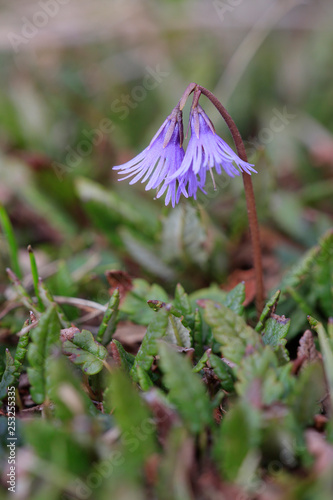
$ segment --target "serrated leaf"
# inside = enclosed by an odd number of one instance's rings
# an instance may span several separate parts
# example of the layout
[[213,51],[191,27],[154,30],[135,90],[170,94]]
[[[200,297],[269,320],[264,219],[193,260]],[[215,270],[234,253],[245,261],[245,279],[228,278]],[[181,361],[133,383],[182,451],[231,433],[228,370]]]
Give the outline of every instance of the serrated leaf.
[[251,346],[255,349],[262,348],[260,336],[250,327],[246,324],[244,320],[233,311],[223,304],[208,300],[205,304],[204,313],[205,320],[212,329],[212,333],[215,340],[221,344],[221,350],[224,357],[233,362],[239,363],[245,353],[246,347]]
[[258,322],[254,330],[260,333],[261,333],[263,329],[268,318],[270,317],[271,313],[274,313],[280,296],[280,290],[277,290],[273,296],[267,301],[263,310],[261,314]]
[[42,404],[48,394],[49,386],[47,370],[49,357],[51,356],[52,350],[60,344],[60,325],[57,312],[55,307],[51,306],[46,312],[41,315],[38,325],[31,332],[31,343],[29,344],[27,356],[30,366],[27,370],[29,381],[31,385],[30,392],[32,399],[38,404]]
[[159,364],[164,374],[163,379],[164,384],[169,390],[169,399],[176,407],[191,432],[195,433],[199,433],[208,425],[212,424],[212,406],[203,384],[199,376],[193,372],[189,360],[177,353],[169,346],[165,342],[160,342],[159,348],[160,360]]
[[287,336],[290,326],[290,319],[283,316],[272,314],[270,318],[266,321],[262,336],[263,341],[265,345],[269,345],[275,350],[280,347],[284,348],[287,341],[285,338]]
[[111,353],[114,360],[118,366],[129,372],[134,364],[135,356],[129,353],[125,350],[120,342],[114,339],[113,339],[110,345]]
[[1,400],[7,396],[7,388],[12,385],[16,382],[16,378],[15,373],[16,373],[16,369],[13,357],[11,356],[10,352],[7,348],[6,351],[6,360],[5,369],[1,379],[0,386],[0,400]]
[[245,299],[245,283],[241,282],[229,292],[228,292],[224,301],[222,303],[237,314],[242,316],[244,309],[243,303]]
[[220,470],[226,480],[232,481],[236,480],[242,465],[248,456],[257,451],[260,437],[260,419],[258,413],[252,408],[241,401],[230,409],[223,419],[215,441],[213,453]]
[[29,342],[30,334],[28,331],[19,338],[19,341],[16,349],[14,361],[17,372],[21,369],[24,362],[27,351],[27,347]]
[[176,287],[175,294],[174,305],[184,316],[192,313],[192,308],[189,299],[188,295],[180,283],[178,283]]
[[119,310],[120,297],[119,290],[115,289],[110,299],[97,334],[96,340],[106,346],[111,340],[116,328]]
[[20,337],[16,350],[14,360],[12,357],[8,349],[6,349],[6,363],[4,372],[2,375],[0,385],[0,401],[6,396],[6,390],[9,385],[17,386],[19,378],[25,358],[27,352],[27,348],[29,340],[29,332],[27,332]]
[[180,318],[177,317],[172,314],[169,314],[168,323],[165,336],[165,340],[169,342],[186,348],[190,348],[192,344],[192,338],[191,340],[190,330],[185,327],[182,323]]
[[319,246],[315,246],[308,251],[305,255],[286,275],[283,279],[280,287],[283,292],[290,288],[296,288],[300,284],[303,277],[308,274],[314,263],[315,259],[317,255],[320,250]]
[[201,314],[198,309],[196,309],[194,317],[194,328],[193,335],[195,354],[196,358],[202,356],[203,352],[203,341],[204,343],[203,334],[203,328]]
[[134,380],[138,382],[137,367],[140,366],[146,373],[150,368],[153,362],[154,357],[158,354],[158,349],[157,340],[165,336],[166,334],[169,318],[168,312],[163,307],[155,314],[153,319],[149,325],[146,333],[139,350],[135,358],[134,364],[131,370],[131,375]]
[[154,384],[153,383],[147,372],[139,366],[137,366],[137,371],[138,383],[143,391],[147,391],[152,388]]
[[209,358],[209,362],[215,374],[219,379],[221,381],[221,385],[224,390],[229,392],[233,391],[234,387],[234,382],[235,378],[232,370],[223,360],[214,354],[210,354]]
[[276,401],[280,400],[286,392],[286,385],[285,381],[286,373],[289,378],[291,365],[286,365],[286,372],[284,366],[280,367],[277,356],[270,347],[266,346],[261,351],[255,351],[243,358],[237,370],[237,375],[236,390],[238,394],[251,403],[251,394],[260,399],[262,404],[269,405]]
[[176,287],[175,293],[175,297],[173,303],[174,307],[180,311],[183,316],[186,323],[190,329],[194,328],[195,317],[194,319],[195,314],[194,309],[192,309],[191,303],[188,295],[180,283],[178,283]]
[[200,371],[204,369],[209,359],[209,351],[211,350],[206,350],[205,352],[194,367],[193,367],[192,371],[195,373],[199,373]]
[[214,283],[209,286],[211,287],[198,290],[194,292],[189,295],[189,299],[193,309],[197,308],[197,300],[204,300],[209,299],[219,303],[224,303],[228,293],[221,289],[217,284]]
[[63,344],[63,352],[68,356],[73,363],[80,366],[83,372],[89,375],[94,375],[98,373],[102,370],[104,361],[107,357],[108,353],[104,346],[95,341],[93,335],[88,330],[82,330],[82,332],[76,332],[71,340],[66,340]]

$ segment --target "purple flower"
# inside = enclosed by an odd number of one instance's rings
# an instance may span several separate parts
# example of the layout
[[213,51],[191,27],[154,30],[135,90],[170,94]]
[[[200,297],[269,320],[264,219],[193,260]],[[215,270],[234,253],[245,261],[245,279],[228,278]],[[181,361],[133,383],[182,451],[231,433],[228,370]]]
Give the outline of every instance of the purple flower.
[[158,198],[166,192],[165,203],[167,206],[171,199],[173,208],[179,201],[181,193],[188,198],[188,194],[185,188],[183,179],[178,180],[177,178],[166,180],[176,172],[180,167],[185,154],[182,146],[183,138],[183,134],[182,113],[177,106],[163,124],[153,138],[148,147],[133,159],[122,165],[113,167],[116,170],[120,170],[120,174],[125,176],[121,180],[133,177],[129,184],[133,184],[141,180],[142,183],[149,180],[145,188],[146,190],[158,188],[156,198]]
[[196,107],[192,108],[190,120],[191,131],[191,135],[184,158],[180,167],[173,173],[170,172],[167,182],[173,183],[176,178],[182,187],[186,186],[188,194],[196,199],[197,188],[201,190],[206,194],[204,188],[206,178],[206,174],[209,170],[215,187],[215,183],[212,168],[215,168],[217,174],[221,174],[223,169],[231,178],[243,171],[249,174],[255,171],[250,164],[240,159],[232,149],[216,133],[211,121],[203,110],[199,104]]

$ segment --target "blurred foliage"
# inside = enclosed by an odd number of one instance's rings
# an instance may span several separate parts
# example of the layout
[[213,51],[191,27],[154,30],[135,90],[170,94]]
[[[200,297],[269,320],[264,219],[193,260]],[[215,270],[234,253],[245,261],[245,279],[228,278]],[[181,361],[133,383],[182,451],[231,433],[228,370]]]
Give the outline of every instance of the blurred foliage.
[[[15,5],[0,1],[0,228],[0,397],[1,487],[7,490],[7,386],[16,388],[16,435],[21,499],[194,499],[233,498],[332,499],[333,296],[333,179],[332,58],[331,54],[333,6],[329,0],[280,2],[261,0],[243,2],[196,0],[119,2],[78,0],[47,2],[53,14],[27,0],[16,0]],[[218,176],[216,192],[208,181],[207,195],[199,194],[198,201],[184,200],[173,210],[141,185],[121,184],[111,166],[122,164],[144,148],[192,80],[214,91],[234,118],[242,134],[250,160],[259,172],[253,179],[261,231],[265,279],[268,301],[258,323],[255,318],[251,249],[241,180]],[[211,105],[202,98],[201,102],[220,134],[230,142],[229,134]],[[46,27],[33,27],[40,11],[48,18]]]

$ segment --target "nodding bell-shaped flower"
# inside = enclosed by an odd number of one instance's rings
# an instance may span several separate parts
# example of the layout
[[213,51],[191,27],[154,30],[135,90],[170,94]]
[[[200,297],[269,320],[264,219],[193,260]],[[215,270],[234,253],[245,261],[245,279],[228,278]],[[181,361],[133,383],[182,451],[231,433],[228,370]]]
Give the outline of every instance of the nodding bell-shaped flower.
[[252,165],[240,159],[234,151],[229,147],[227,143],[216,134],[214,127],[207,115],[203,110],[198,103],[191,111],[190,121],[191,135],[183,160],[179,168],[168,176],[167,181],[171,184],[177,179],[182,188],[185,186],[189,196],[196,198],[197,188],[205,193],[204,188],[207,172],[210,172],[215,187],[213,169],[214,167],[217,174],[221,174],[223,169],[229,177],[233,177],[243,171],[249,174],[255,171]]
[[[119,170],[119,174],[126,176],[118,180],[124,180],[132,177],[130,184],[133,184],[141,180],[142,183],[148,181],[145,190],[153,189],[157,189],[156,199],[160,197],[166,192],[165,201],[165,205],[168,205],[171,199],[172,206],[179,202],[180,195],[188,196],[183,180],[179,181],[176,177],[169,179],[181,166],[185,154],[182,146],[183,140],[183,133],[182,112],[178,105],[172,112],[164,122],[149,144],[149,146],[133,159],[122,165],[113,167],[114,170]],[[169,178],[168,182],[165,180]]]

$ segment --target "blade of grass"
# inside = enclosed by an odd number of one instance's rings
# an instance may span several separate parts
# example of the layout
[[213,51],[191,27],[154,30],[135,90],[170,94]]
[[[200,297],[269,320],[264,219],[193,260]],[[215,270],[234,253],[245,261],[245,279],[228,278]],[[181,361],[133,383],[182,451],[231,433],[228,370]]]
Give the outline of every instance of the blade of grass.
[[97,334],[96,340],[106,346],[112,340],[112,336],[116,329],[117,319],[119,306],[120,296],[118,288],[113,293],[106,310],[102,321]]
[[41,312],[45,311],[45,307],[41,299],[38,285],[39,279],[37,266],[34,254],[34,253],[32,248],[30,244],[28,247],[29,256],[30,260],[31,270],[34,288],[38,304],[38,306]]
[[19,263],[18,254],[18,248],[13,229],[12,224],[4,207],[0,202],[0,223],[4,234],[6,238],[8,243],[11,262],[11,265],[16,275],[20,278],[22,278],[22,274]]

